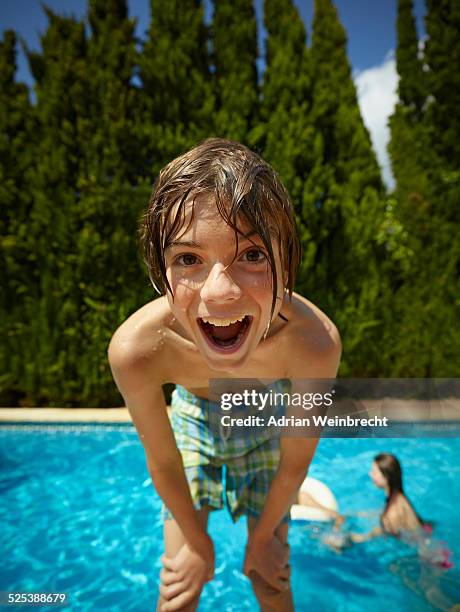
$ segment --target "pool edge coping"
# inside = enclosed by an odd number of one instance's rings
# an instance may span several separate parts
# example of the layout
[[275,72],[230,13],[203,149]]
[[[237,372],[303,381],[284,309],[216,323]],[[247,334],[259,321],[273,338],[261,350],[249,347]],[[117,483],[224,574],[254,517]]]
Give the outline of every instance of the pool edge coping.
[[96,409],[92,408],[0,408],[0,423],[49,423],[121,423],[132,423],[131,417],[126,407],[121,407],[117,408]]
[[[72,423],[76,424],[81,423],[125,423],[134,424],[126,407],[120,407],[118,408],[95,409],[93,408],[0,408],[0,426],[6,423],[10,424],[15,423]],[[449,411],[451,414],[445,414],[441,421],[446,420],[449,422],[460,422],[458,411]],[[392,418],[392,422],[405,423],[413,422],[414,418],[402,418],[396,419]],[[167,406],[168,415],[170,415],[170,406]],[[421,421],[426,421],[422,417]]]

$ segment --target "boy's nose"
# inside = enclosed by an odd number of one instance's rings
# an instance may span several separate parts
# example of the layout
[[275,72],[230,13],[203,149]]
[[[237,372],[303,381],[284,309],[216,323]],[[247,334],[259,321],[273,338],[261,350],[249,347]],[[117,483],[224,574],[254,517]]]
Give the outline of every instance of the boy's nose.
[[216,263],[212,268],[201,290],[200,295],[203,301],[210,301],[221,302],[238,300],[241,295],[241,291],[237,284],[234,283],[230,275],[225,269],[224,264]]

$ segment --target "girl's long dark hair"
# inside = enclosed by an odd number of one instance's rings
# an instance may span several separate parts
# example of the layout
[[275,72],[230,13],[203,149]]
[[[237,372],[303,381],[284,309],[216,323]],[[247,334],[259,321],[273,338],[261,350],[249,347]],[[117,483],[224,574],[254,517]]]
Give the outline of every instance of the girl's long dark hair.
[[387,453],[380,453],[373,458],[379,469],[385,477],[387,481],[389,490],[388,496],[386,499],[386,504],[381,516],[381,520],[382,520],[394,498],[399,493],[403,494],[410,505],[421,525],[433,526],[433,522],[424,520],[417,512],[405,493],[403,488],[402,469],[399,461],[394,455]]

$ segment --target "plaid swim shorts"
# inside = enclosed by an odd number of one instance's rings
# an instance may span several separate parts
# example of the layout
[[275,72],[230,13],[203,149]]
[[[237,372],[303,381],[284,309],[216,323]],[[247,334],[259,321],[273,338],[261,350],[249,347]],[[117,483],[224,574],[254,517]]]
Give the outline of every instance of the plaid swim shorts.
[[[221,431],[221,435],[210,427],[209,418],[211,411],[219,408],[218,404],[207,399],[197,397],[178,384],[172,394],[171,409],[172,407],[171,421],[177,445],[182,457],[186,476],[195,508],[199,509],[207,504],[214,509],[221,509],[226,505],[234,523],[244,514],[257,518],[262,512],[268,490],[277,471],[280,455],[279,436],[275,436],[272,430],[265,430],[245,436],[228,437]],[[287,379],[275,382],[272,388],[285,391]],[[163,504],[162,515],[163,520],[174,518]],[[287,522],[290,518],[288,513],[281,522]]]

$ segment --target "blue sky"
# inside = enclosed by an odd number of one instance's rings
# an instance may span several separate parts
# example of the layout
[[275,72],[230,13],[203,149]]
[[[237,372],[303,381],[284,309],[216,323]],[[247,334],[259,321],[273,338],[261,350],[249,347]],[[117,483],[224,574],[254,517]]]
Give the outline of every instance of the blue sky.
[[[384,179],[390,187],[392,180],[386,149],[388,138],[387,120],[396,102],[397,75],[395,70],[394,53],[396,37],[396,12],[397,0],[335,0],[340,18],[348,34],[348,54],[352,67],[362,114],[371,136],[383,173]],[[13,29],[23,38],[31,49],[40,49],[39,36],[46,28],[47,20],[39,0],[0,0],[0,30]],[[150,0],[128,0],[129,15],[138,19],[136,35],[143,40],[150,21]],[[87,0],[44,0],[45,4],[58,13],[83,18],[87,9]],[[306,26],[309,41],[310,39],[314,0],[294,0]],[[18,66],[17,79],[33,85],[23,52],[18,48]],[[417,20],[419,36],[424,38],[424,0],[414,0],[414,10]],[[254,0],[259,23],[263,20],[263,0]],[[205,0],[206,15],[209,20],[212,8],[210,0]],[[259,51],[263,53],[263,28],[260,32],[261,43]],[[261,60],[259,70],[264,66]]]
[[[396,0],[335,0],[341,20],[347,31],[349,41],[348,45],[349,57],[355,73],[381,63],[389,51],[395,47]],[[0,25],[2,30],[10,28],[16,30],[27,42],[30,47],[39,49],[39,33],[45,30],[47,21],[39,0],[0,0]],[[86,14],[87,0],[45,0],[45,4],[58,13],[73,14],[80,19]],[[142,39],[149,23],[149,0],[128,0],[129,15],[138,18],[137,34]],[[294,0],[310,34],[313,9],[313,0]],[[420,33],[423,34],[423,24],[424,4],[423,0],[415,0],[415,9]],[[19,80],[30,82],[26,63],[21,53],[18,76]],[[256,0],[256,11],[261,22],[263,0]],[[207,14],[210,15],[210,1],[206,0]]]

